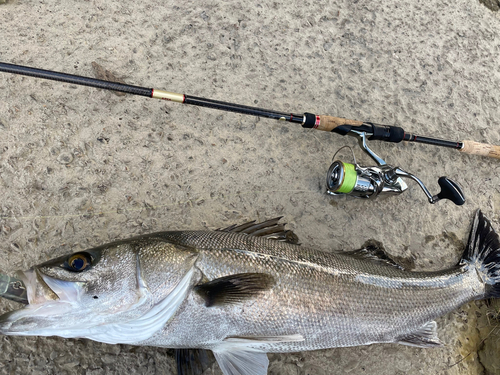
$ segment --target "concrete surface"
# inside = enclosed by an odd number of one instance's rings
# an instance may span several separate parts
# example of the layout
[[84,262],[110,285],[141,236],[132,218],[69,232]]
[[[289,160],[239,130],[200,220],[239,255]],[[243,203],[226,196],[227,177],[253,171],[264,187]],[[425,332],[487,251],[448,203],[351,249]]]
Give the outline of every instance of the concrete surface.
[[[245,221],[282,215],[304,244],[326,249],[354,249],[372,238],[381,241],[392,255],[409,260],[416,269],[440,269],[454,264],[461,253],[474,211],[480,207],[500,230],[500,161],[465,155],[453,150],[423,145],[369,143],[381,157],[421,177],[433,194],[438,191],[437,179],[444,174],[462,185],[468,201],[460,208],[446,201],[430,206],[416,183],[402,196],[373,201],[325,196],[325,175],[335,150],[350,144],[362,165],[373,163],[358,147],[354,139],[317,131],[304,130],[296,125],[127,95],[119,96],[100,90],[0,73],[0,124],[1,244],[0,271],[10,273],[57,256],[117,239],[159,230],[215,228]],[[499,127],[500,47],[500,16],[476,1],[341,0],[337,1],[134,1],[9,0],[0,5],[0,61],[95,77],[94,63],[127,83],[295,113],[312,112],[402,126],[413,133],[457,140],[468,139],[500,145]],[[440,336],[447,346],[437,349],[421,349],[395,345],[380,345],[271,356],[270,374],[322,374],[491,374],[500,372],[488,360],[485,342],[495,339],[496,320],[486,320],[488,308],[481,302],[470,304],[438,320]],[[153,348],[105,345],[84,340],[0,337],[0,374],[171,374],[175,369],[171,350]],[[14,308],[14,303],[0,302],[0,313]],[[207,373],[221,374],[217,365]]]

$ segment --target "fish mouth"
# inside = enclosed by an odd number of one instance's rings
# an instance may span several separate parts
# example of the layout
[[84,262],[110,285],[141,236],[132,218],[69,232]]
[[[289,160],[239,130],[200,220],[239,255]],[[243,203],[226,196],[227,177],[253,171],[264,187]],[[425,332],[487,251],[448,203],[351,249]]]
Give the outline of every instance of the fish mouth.
[[82,290],[82,288],[85,283],[79,282],[61,280],[44,274],[37,269],[31,269],[27,271],[19,271],[16,275],[25,285],[27,293],[28,305],[39,305],[50,301],[71,302],[79,301]]
[[8,312],[0,316],[0,334],[25,335],[29,334],[25,326],[24,321],[31,321],[30,325],[34,328],[33,320],[60,315],[70,311],[74,308],[74,302],[78,302],[81,292],[83,283],[64,281],[45,275],[36,269],[32,269],[25,271],[17,271],[16,276],[25,286],[27,300],[17,302],[27,302],[28,304],[22,308]]
[[42,304],[48,301],[52,300],[56,300],[59,298],[57,294],[49,286],[44,279],[43,275],[39,271],[35,269],[31,269],[26,271],[19,271],[15,274],[24,284],[26,288],[27,293],[28,305],[35,305]]

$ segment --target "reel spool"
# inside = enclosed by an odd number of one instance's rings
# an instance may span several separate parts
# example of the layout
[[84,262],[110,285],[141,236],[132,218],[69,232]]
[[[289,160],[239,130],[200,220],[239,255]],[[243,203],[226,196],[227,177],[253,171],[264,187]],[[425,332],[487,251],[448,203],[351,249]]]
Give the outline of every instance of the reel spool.
[[[380,195],[398,195],[405,191],[408,187],[402,177],[409,178],[417,182],[427,196],[429,202],[433,204],[442,199],[448,199],[457,205],[463,205],[465,201],[463,192],[457,183],[444,176],[437,179],[441,189],[439,194],[432,196],[421,180],[412,174],[405,171],[398,167],[394,167],[389,165],[382,159],[366,146],[366,133],[362,132],[356,132],[360,139],[361,146],[378,164],[378,166],[364,167],[357,164],[353,152],[354,164],[347,163],[339,160],[334,161],[329,168],[327,175],[327,193],[331,195],[349,195],[367,199],[374,198]],[[334,159],[336,155],[342,148],[337,151],[333,158]]]

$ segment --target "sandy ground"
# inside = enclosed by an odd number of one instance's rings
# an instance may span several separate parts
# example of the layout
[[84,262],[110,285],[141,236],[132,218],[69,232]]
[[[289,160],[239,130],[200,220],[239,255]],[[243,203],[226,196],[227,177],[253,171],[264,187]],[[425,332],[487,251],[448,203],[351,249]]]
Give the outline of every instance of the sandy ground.
[[[372,165],[353,139],[322,132],[306,130],[296,125],[127,95],[119,96],[100,90],[0,73],[0,126],[1,244],[0,271],[9,273],[57,256],[120,238],[161,230],[215,228],[254,219],[263,219],[282,215],[304,244],[326,249],[354,249],[373,237],[382,242],[392,255],[409,260],[415,269],[440,269],[454,264],[461,253],[474,211],[480,207],[500,230],[500,163],[496,160],[467,156],[453,150],[415,144],[369,143],[384,159],[419,176],[434,194],[438,192],[437,177],[445,175],[460,183],[468,202],[460,208],[447,201],[431,206],[414,182],[403,196],[374,201],[330,197],[325,194],[325,175],[335,150],[345,145],[352,146],[361,164]],[[97,0],[87,1],[53,0],[10,0],[0,5],[0,61],[95,77],[93,61],[127,83],[296,113],[311,112],[399,125],[414,133],[456,140],[468,139],[500,145],[498,90],[500,86],[500,16],[476,1],[402,0],[231,2]],[[382,345],[270,356],[270,374],[302,375],[309,374],[499,374],[485,343],[498,341],[491,327],[484,303],[472,303],[438,320],[439,334],[446,346],[435,350],[392,345]],[[107,345],[84,340],[0,337],[0,374],[174,374],[173,351],[158,348]],[[15,303],[1,302],[0,313],[14,308]],[[221,374],[217,365],[206,373]]]

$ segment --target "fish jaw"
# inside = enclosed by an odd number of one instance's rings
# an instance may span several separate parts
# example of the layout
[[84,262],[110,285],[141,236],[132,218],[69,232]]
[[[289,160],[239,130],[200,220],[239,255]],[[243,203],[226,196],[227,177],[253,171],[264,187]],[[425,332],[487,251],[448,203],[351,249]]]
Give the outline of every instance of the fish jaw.
[[50,302],[54,302],[58,301],[62,303],[76,303],[80,301],[80,297],[84,292],[86,282],[76,281],[66,281],[44,274],[35,268],[33,268],[27,271],[18,271],[17,276],[25,285],[27,289],[28,305],[41,305]]
[[28,303],[31,305],[36,305],[45,303],[45,302],[53,300],[54,301],[59,299],[58,295],[50,288],[45,281],[41,273],[37,269],[33,268],[26,271],[17,271],[16,276],[23,282],[26,287],[27,291]]
[[42,274],[36,269],[31,269],[27,271],[18,271],[16,276],[23,282],[27,290],[28,302],[30,303],[23,308],[6,313],[0,316],[0,333],[8,335],[34,335],[33,330],[40,327],[39,321],[49,321],[53,317],[61,316],[71,311],[74,308],[84,283],[79,283],[67,282],[49,277]]

